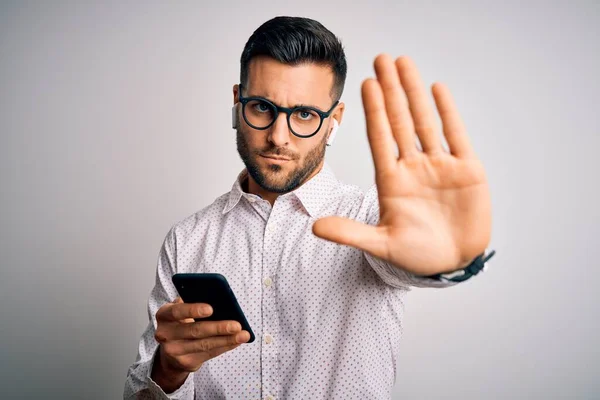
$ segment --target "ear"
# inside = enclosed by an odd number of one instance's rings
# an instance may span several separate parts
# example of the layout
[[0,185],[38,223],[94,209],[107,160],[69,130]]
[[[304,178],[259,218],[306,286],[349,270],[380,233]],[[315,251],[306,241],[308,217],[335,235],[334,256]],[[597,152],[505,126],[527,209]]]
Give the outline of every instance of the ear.
[[239,84],[234,84],[233,87],[233,102],[234,106],[238,101],[239,103]]

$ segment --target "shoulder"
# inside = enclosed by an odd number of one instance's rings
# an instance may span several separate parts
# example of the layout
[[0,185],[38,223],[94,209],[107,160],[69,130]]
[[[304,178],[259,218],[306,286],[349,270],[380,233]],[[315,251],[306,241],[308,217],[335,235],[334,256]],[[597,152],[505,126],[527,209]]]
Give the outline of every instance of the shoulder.
[[169,231],[168,235],[171,236],[174,241],[179,243],[187,241],[191,238],[197,236],[206,230],[209,226],[220,223],[223,217],[224,219],[223,210],[229,198],[229,191],[215,199],[211,204],[180,220],[174,223]]

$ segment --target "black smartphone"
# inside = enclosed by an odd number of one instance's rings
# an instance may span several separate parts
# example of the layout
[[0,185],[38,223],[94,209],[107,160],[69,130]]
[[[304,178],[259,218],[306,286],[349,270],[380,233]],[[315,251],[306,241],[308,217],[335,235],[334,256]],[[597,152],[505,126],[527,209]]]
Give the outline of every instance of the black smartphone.
[[249,331],[250,339],[247,343],[255,341],[255,336],[227,280],[222,274],[214,273],[177,273],[172,276],[172,281],[182,299],[185,303],[205,303],[210,304],[213,309],[212,315],[208,317],[194,319],[197,321],[207,320],[211,321],[232,320],[238,321],[241,325],[243,330]]

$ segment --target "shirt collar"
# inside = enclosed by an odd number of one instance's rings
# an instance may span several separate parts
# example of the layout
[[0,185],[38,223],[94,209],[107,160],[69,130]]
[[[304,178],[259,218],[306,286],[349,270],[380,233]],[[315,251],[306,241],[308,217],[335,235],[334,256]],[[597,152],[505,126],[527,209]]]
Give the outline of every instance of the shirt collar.
[[243,169],[238,175],[234,183],[230,192],[229,193],[228,200],[222,212],[224,214],[228,213],[238,203],[240,199],[245,193],[242,188],[241,185],[247,177],[248,173],[246,169]]
[[331,169],[327,163],[324,163],[323,167],[319,173],[291,193],[299,199],[303,206],[311,217],[317,218],[322,210],[327,204],[339,187],[339,182]]
[[[330,166],[325,162],[322,169],[312,178],[293,191],[279,197],[296,196],[310,216],[316,218],[332,196],[332,194],[339,188],[339,183]],[[248,172],[245,168],[239,174],[232,187],[232,189],[229,193],[228,200],[222,212],[226,214],[237,205],[241,197],[256,196],[244,192],[241,185],[248,176]]]

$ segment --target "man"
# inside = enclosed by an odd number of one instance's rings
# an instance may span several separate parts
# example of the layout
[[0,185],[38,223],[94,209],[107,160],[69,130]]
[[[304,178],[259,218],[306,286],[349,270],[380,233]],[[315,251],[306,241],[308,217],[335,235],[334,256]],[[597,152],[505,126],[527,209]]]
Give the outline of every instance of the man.
[[[339,102],[346,76],[345,55],[340,41],[318,22],[309,19],[277,17],[260,26],[248,40],[241,57],[240,84],[233,85],[233,124],[237,132],[237,149],[246,167],[229,191],[207,207],[173,226],[167,235],[158,260],[156,284],[149,299],[150,322],[140,341],[138,358],[129,370],[124,394],[125,398],[230,399],[389,399],[394,382],[403,310],[403,297],[411,287],[448,287],[478,271],[490,240],[491,216],[489,191],[483,167],[473,151],[448,89],[438,82],[432,88],[449,151],[445,150],[416,67],[408,57],[393,58],[384,54],[375,59],[376,78],[363,81],[362,92],[369,141],[376,170],[376,184],[366,193],[338,181],[323,159],[344,114],[344,104]],[[176,272],[218,272],[227,278],[258,340],[248,344],[249,334],[235,321],[193,322],[212,313],[211,305],[182,303],[170,279]],[[452,271],[461,271],[462,279],[450,279]]]

